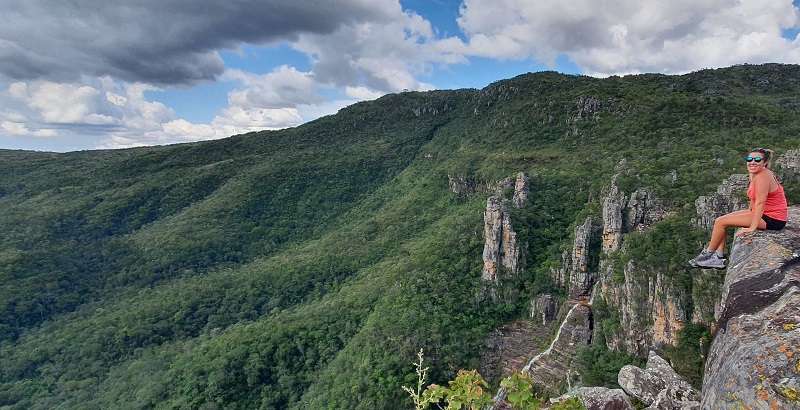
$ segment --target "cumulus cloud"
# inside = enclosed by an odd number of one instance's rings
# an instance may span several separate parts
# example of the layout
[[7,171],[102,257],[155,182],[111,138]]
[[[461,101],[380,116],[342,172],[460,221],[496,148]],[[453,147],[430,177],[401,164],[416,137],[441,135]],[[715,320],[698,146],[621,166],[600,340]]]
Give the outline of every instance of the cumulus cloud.
[[384,93],[405,90],[422,90],[431,89],[432,85],[419,81],[416,77],[430,72],[436,64],[448,64],[467,61],[462,56],[445,48],[439,47],[431,23],[415,13],[401,10],[399,3],[394,2],[394,8],[386,8],[392,17],[388,22],[367,21],[343,25],[332,33],[324,35],[305,33],[298,36],[298,40],[292,43],[295,48],[311,56],[314,62],[313,70],[316,78],[319,82],[342,87],[358,87]]
[[262,44],[293,39],[302,33],[328,34],[344,25],[362,21],[388,21],[391,17],[386,10],[393,10],[396,1],[342,0],[331,2],[301,2],[290,0],[241,0],[233,2],[198,2],[191,0],[146,0],[134,2],[110,2],[83,0],[65,2],[41,0],[0,0],[0,74],[14,80],[44,79],[59,82],[75,82],[84,74],[92,77],[109,76],[126,81],[163,85],[172,84],[186,84],[213,79],[224,72],[224,64],[217,51],[224,49],[233,49],[243,43]]
[[[4,80],[9,85],[0,95],[1,122],[0,135],[31,136],[36,134],[68,137],[80,134],[102,135],[101,148],[128,147],[226,137],[237,133],[294,126],[334,112],[346,105],[394,91],[431,89],[433,85],[417,80],[418,75],[430,72],[432,66],[465,60],[438,46],[431,23],[415,13],[403,10],[398,0],[347,0],[317,3],[290,2],[286,0],[240,1],[233,6],[220,3],[198,5],[190,0],[146,0],[135,4],[95,3],[87,0],[53,3],[37,0],[14,2],[0,0],[5,12],[0,15],[0,88]],[[147,90],[216,79],[235,82],[237,86],[228,95],[228,105],[207,123],[194,123],[178,117],[170,107],[144,98]],[[283,65],[262,75],[226,68],[218,52],[248,44],[272,44],[285,43],[311,57],[312,69],[306,72]]]
[[357,100],[372,100],[380,97],[385,94],[367,87],[359,86],[345,86],[345,94]]
[[7,121],[2,121],[0,124],[0,129],[1,129],[11,135],[20,136],[49,137],[53,137],[57,135],[56,130],[41,128],[43,129],[32,130],[28,129],[25,123],[21,122]]
[[257,75],[239,70],[229,70],[224,76],[229,79],[237,80],[243,84],[244,88],[233,91],[229,96],[229,101],[231,105],[244,107],[274,109],[292,107],[301,104],[311,104],[321,102],[321,98],[317,93],[317,85],[312,74],[301,72],[294,68],[284,65],[269,73],[262,75]]
[[465,42],[452,38],[440,42],[439,47],[454,53],[495,58],[533,58],[552,65],[559,55],[566,55],[588,73],[602,75],[647,72],[680,73],[708,67],[718,67],[741,63],[784,62],[800,62],[800,41],[782,37],[782,29],[799,26],[800,13],[790,0],[680,0],[667,2],[655,0],[625,0],[614,2],[544,0],[533,2],[521,0],[465,0],[461,7],[458,23],[469,39]]

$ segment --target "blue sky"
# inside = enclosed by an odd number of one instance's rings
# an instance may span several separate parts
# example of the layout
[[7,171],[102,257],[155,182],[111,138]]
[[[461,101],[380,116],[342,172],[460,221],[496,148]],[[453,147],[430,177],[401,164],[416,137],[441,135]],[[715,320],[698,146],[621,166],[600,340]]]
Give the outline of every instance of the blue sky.
[[[470,57],[466,63],[443,66],[420,76],[422,80],[433,85],[437,89],[479,88],[501,79],[510,78],[523,73],[550,70],[571,74],[581,74],[580,68],[570,61],[568,57],[561,55],[553,66],[542,64],[532,59],[495,59],[480,57]],[[173,108],[182,117],[193,122],[210,122],[216,113],[227,105],[226,95],[237,85],[232,81],[218,81],[187,88],[174,88],[147,92],[148,96]],[[286,42],[277,45],[267,46],[243,45],[240,49],[220,53],[227,67],[261,74],[265,74],[282,65],[290,65],[301,71],[311,70],[312,62],[307,55],[292,49]],[[406,0],[400,2],[403,8],[417,13],[431,22],[436,32],[443,37],[456,36],[466,39],[457,22],[461,0]],[[333,92],[329,94],[332,98],[346,98],[342,93]],[[197,100],[203,100],[204,104],[197,104]]]
[[28,0],[24,6],[13,3],[6,6],[8,18],[0,18],[0,148],[62,151],[130,147],[222,138],[240,132],[296,126],[362,100],[404,90],[481,88],[494,81],[540,70],[600,76],[650,72],[674,74],[744,63],[800,63],[800,0],[699,0],[689,3],[651,0],[603,2],[587,0],[492,1],[486,0],[342,0],[320,3],[298,3],[293,0],[252,0],[235,9],[213,1],[192,9],[181,5],[187,0],[145,0],[132,6],[78,0],[68,3]]

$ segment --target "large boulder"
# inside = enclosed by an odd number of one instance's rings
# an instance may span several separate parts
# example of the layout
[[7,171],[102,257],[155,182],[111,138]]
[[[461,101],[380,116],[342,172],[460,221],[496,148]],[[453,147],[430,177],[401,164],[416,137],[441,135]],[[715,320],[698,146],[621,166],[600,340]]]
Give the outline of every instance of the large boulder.
[[686,380],[676,373],[672,367],[662,358],[655,353],[650,351],[645,370],[631,365],[624,366],[618,374],[618,382],[626,393],[638,399],[653,409],[700,409],[700,395]]
[[787,227],[781,231],[760,231],[743,238],[735,239],[725,280],[720,307],[716,313],[718,329],[711,346],[706,364],[703,385],[703,408],[724,409],[745,408],[762,409],[800,409],[800,343],[800,225],[800,206],[790,207]]

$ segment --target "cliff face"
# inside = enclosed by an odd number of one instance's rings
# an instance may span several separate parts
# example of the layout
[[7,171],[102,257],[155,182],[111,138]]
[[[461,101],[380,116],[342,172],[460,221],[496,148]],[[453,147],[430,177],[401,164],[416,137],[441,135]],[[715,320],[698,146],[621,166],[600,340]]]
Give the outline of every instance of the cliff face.
[[[658,409],[677,408],[697,408],[714,409],[744,403],[751,408],[798,408],[800,390],[800,230],[791,226],[780,232],[760,232],[745,240],[737,239],[724,285],[718,272],[694,270],[690,274],[691,286],[676,282],[673,271],[643,266],[634,259],[623,257],[630,249],[629,234],[646,231],[670,215],[672,211],[648,189],[641,187],[628,194],[620,189],[615,175],[602,198],[601,218],[589,216],[575,227],[573,245],[561,255],[561,265],[550,270],[551,280],[563,289],[568,299],[563,308],[568,310],[550,347],[532,357],[524,368],[542,388],[551,389],[568,382],[575,373],[572,362],[578,347],[592,343],[598,332],[604,331],[606,347],[649,358],[647,369],[629,368],[624,378],[628,386],[625,390]],[[707,362],[702,394],[698,393],[663,360],[653,354],[653,350],[677,345],[679,333],[689,322],[720,329]],[[710,228],[717,216],[748,206],[743,193],[749,181],[747,175],[735,174],[724,180],[715,191],[695,201],[696,216],[691,222],[699,228]],[[531,319],[544,326],[554,319],[557,298],[544,293],[531,299]],[[594,317],[592,305],[601,301],[615,317],[616,325],[610,332]],[[777,163],[785,169],[784,182],[795,177],[797,154],[790,153]],[[503,206],[510,205],[508,199],[497,207],[501,211],[495,219],[502,230]],[[800,207],[790,209],[791,220],[800,220]],[[501,404],[504,393],[501,389],[496,398]],[[638,386],[645,386],[647,391],[636,393]],[[748,394],[735,393],[742,389],[750,389]],[[502,243],[494,249],[503,250]]]
[[[489,197],[484,214],[484,242],[482,279],[487,282],[496,283],[501,279],[501,266],[505,273],[512,276],[517,274],[524,265],[524,256],[522,252],[525,247],[518,243],[517,234],[513,226],[509,209],[510,205],[521,209],[527,200],[529,189],[529,180],[523,173],[519,173],[515,180],[507,179],[497,184],[498,188],[496,194]],[[514,188],[512,200],[504,199],[502,190]]]
[[785,409],[800,408],[800,225],[800,206],[790,207],[789,222],[784,230],[777,232],[759,232],[748,238],[736,238],[725,280],[720,306],[716,313],[718,330],[707,359],[703,384],[703,408],[716,409],[753,408],[762,409]]
[[600,298],[619,314],[618,330],[605,340],[609,348],[644,356],[652,346],[675,344],[677,333],[690,318],[687,307],[691,302],[660,272],[645,272],[632,260],[627,262],[616,275],[611,257],[616,253],[625,251],[625,235],[632,232],[644,231],[670,214],[665,205],[646,188],[638,188],[628,196],[618,188],[615,176],[603,200],[602,241],[598,280],[598,285],[594,287],[593,300]]
[[697,217],[694,222],[698,227],[710,230],[713,226],[714,220],[718,217],[727,213],[747,208],[748,204],[746,196],[744,195],[749,183],[749,179],[747,174],[734,174],[722,182],[715,193],[705,196],[700,196],[695,202]]

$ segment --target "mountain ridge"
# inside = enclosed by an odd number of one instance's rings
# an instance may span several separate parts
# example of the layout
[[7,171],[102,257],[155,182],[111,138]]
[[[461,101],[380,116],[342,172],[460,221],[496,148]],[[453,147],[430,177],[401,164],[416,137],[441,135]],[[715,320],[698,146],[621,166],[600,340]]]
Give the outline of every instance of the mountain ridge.
[[[411,384],[413,358],[419,347],[426,347],[435,381],[449,380],[458,368],[476,367],[485,338],[493,328],[525,314],[529,297],[557,288],[547,278],[578,225],[600,209],[598,198],[623,157],[632,171],[618,180],[625,193],[647,185],[679,211],[741,167],[739,154],[754,143],[784,151],[797,148],[794,136],[800,128],[791,95],[799,90],[800,65],[737,66],[680,76],[650,75],[602,79],[547,73],[528,74],[490,84],[483,89],[400,93],[357,104],[294,129],[244,134],[221,140],[114,151],[85,151],[62,154],[0,151],[0,229],[0,274],[6,285],[0,295],[0,360],[10,364],[0,371],[0,405],[13,408],[104,407],[122,400],[134,407],[300,407],[305,403],[334,408],[369,408],[402,401],[401,384]],[[486,193],[459,195],[448,190],[450,174],[496,182],[520,171],[531,176],[532,202],[519,212],[520,237],[528,242],[529,265],[509,286],[520,299],[492,302],[479,299],[481,265],[481,217]],[[798,200],[797,188],[786,187],[791,200]]]

